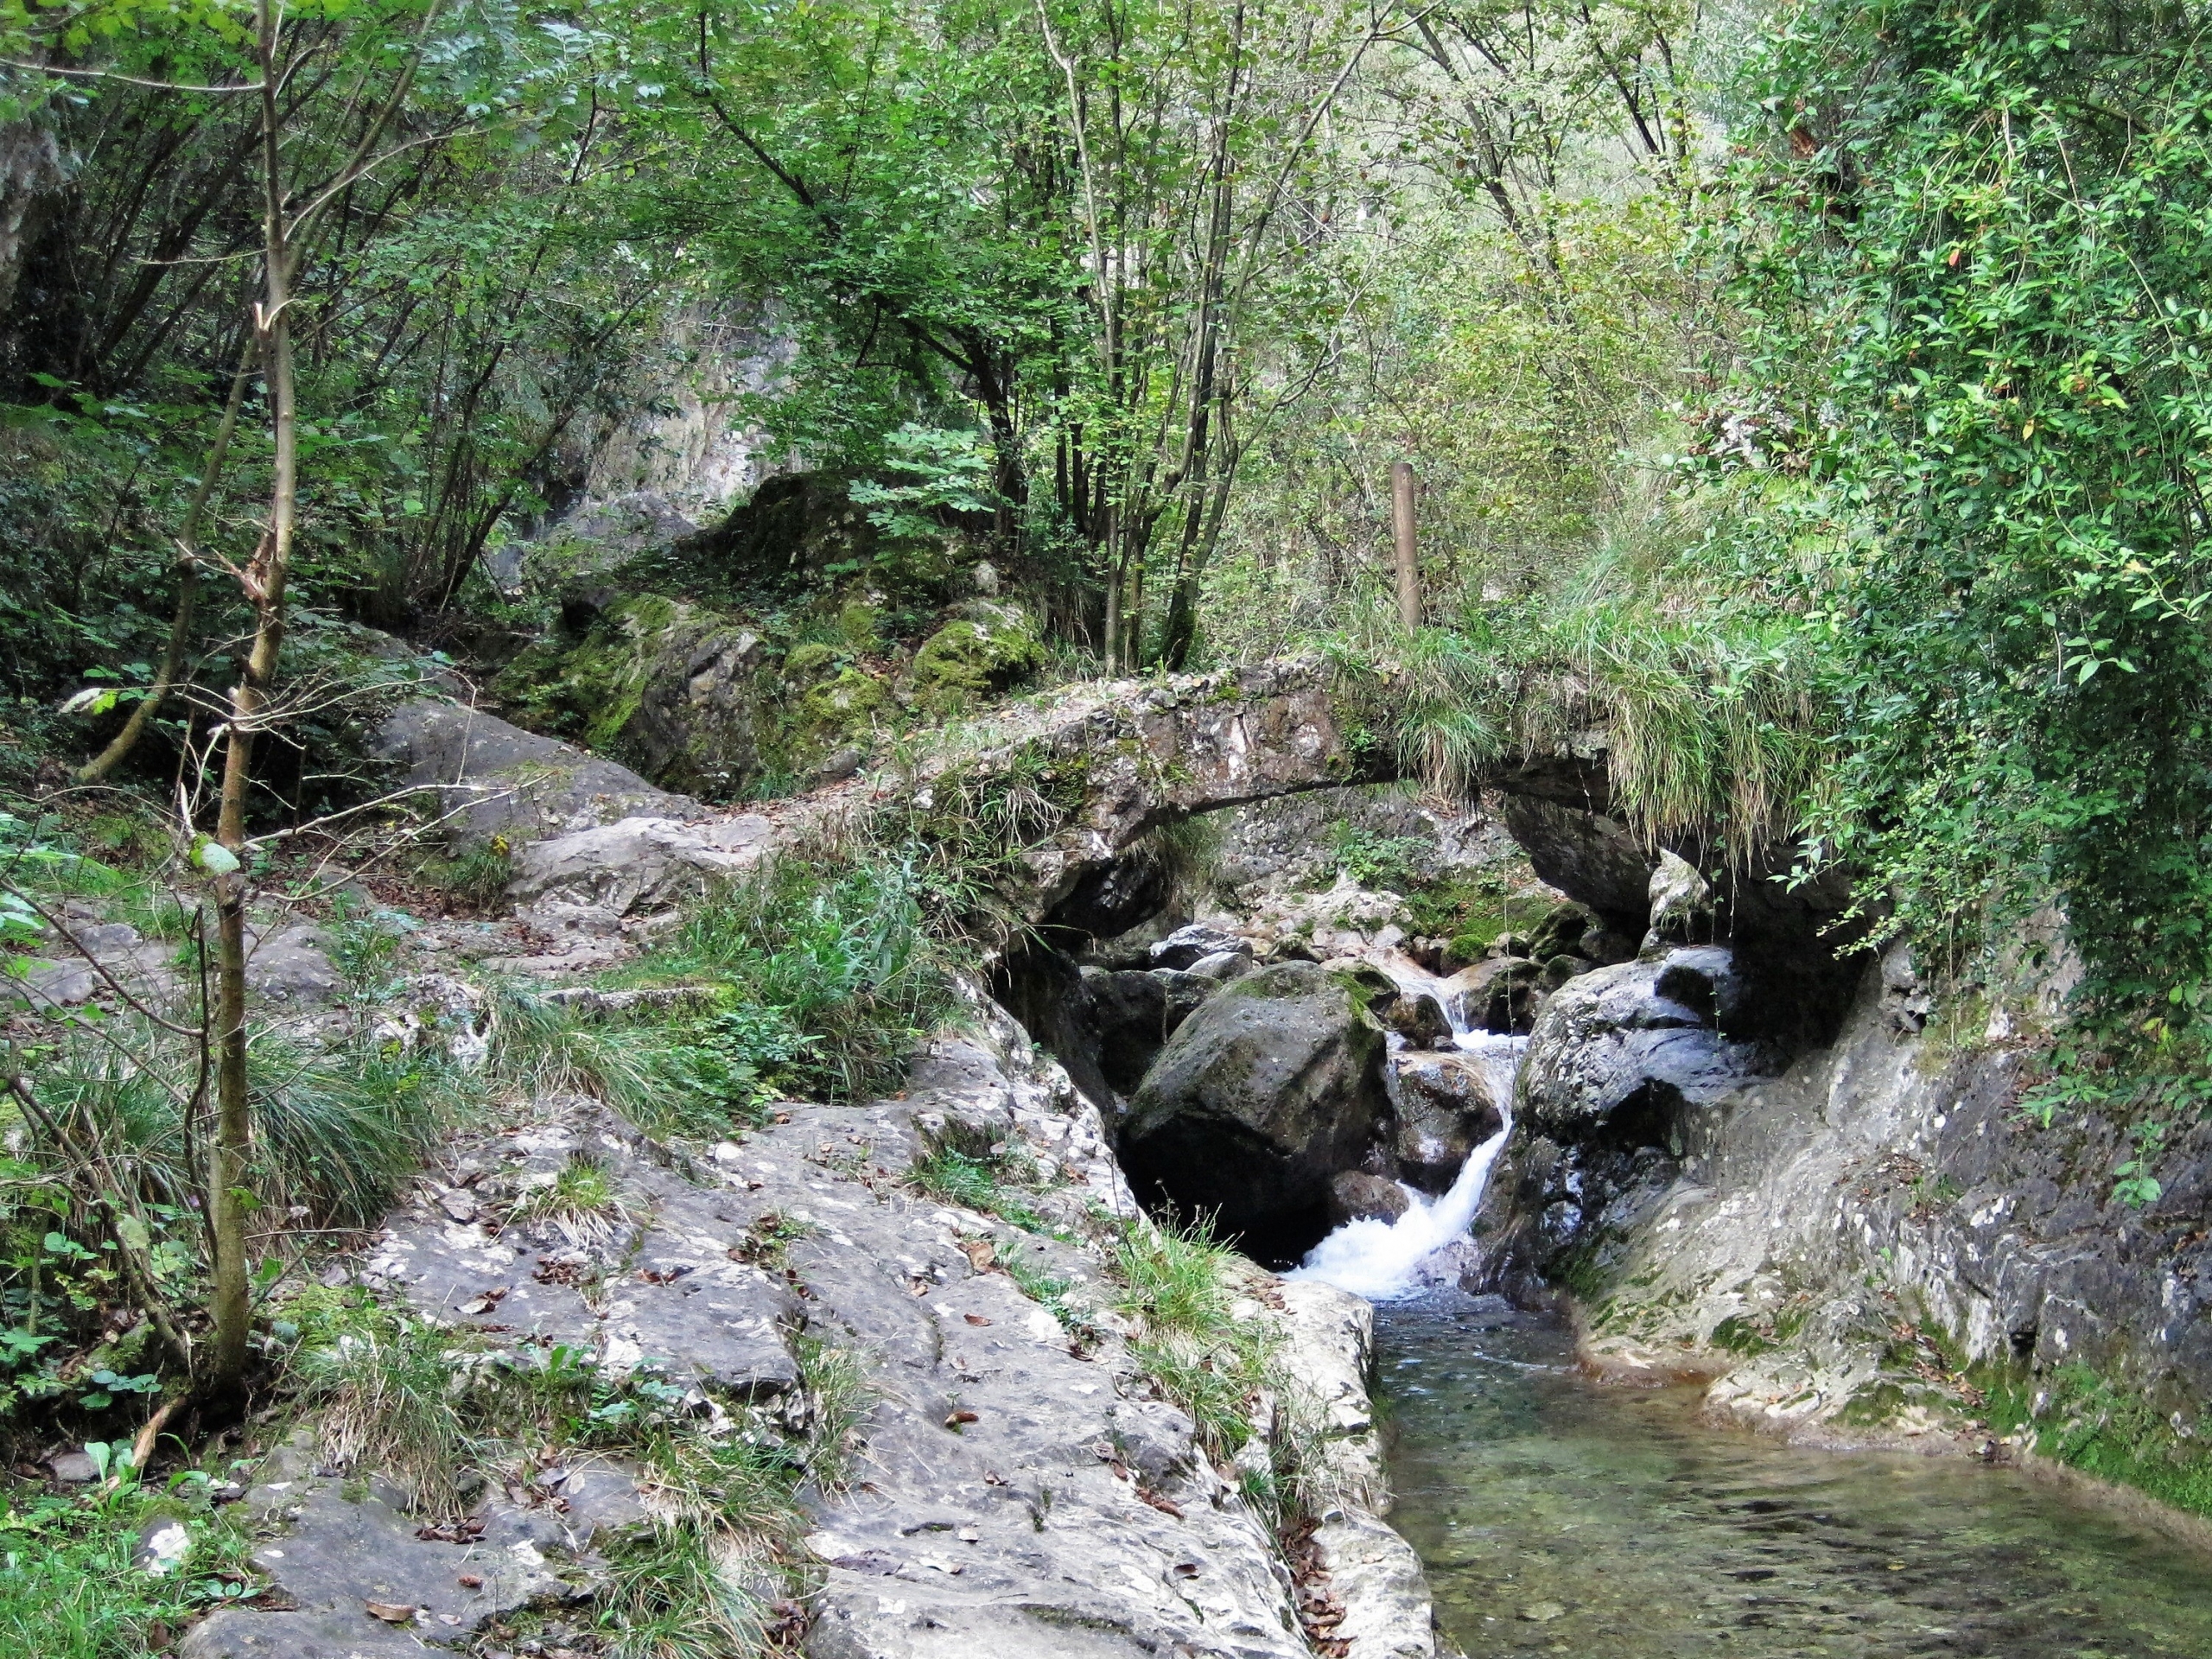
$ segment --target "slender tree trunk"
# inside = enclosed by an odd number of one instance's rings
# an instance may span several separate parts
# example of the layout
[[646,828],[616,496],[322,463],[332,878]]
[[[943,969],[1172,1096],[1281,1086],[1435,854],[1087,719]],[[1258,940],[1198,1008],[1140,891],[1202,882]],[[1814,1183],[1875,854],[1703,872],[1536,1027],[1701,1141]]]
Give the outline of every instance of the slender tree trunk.
[[1422,620],[1415,522],[1415,477],[1411,465],[1401,460],[1392,467],[1393,524],[1397,603],[1401,624],[1409,632],[1419,628]]
[[296,420],[289,315],[291,265],[280,152],[278,22],[274,0],[257,0],[256,18],[263,81],[265,296],[254,318],[270,406],[273,452],[270,515],[261,542],[243,575],[257,624],[244,671],[232,690],[216,837],[236,867],[217,876],[217,1121],[208,1184],[213,1255],[214,1350],[211,1380],[217,1391],[236,1392],[245,1372],[250,1320],[246,1227],[251,1136],[245,1007],[246,925],[245,812],[254,738],[281,651],[286,582],[296,515]]

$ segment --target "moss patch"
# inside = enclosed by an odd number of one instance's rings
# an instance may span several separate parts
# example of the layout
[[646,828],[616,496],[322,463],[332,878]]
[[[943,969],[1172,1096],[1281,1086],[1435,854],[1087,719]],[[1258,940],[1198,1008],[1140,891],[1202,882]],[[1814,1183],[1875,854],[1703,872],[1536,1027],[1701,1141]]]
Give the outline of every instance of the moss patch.
[[2145,1395],[2081,1364],[2067,1365],[2037,1378],[2020,1368],[1985,1364],[1974,1369],[1974,1381],[1985,1396],[1980,1415],[1992,1429],[2001,1433],[2031,1433],[2036,1452],[2099,1478],[2134,1488],[2161,1502],[2199,1516],[2212,1517],[2212,1446],[2205,1443],[2212,1424],[2203,1414],[2179,1427]]
[[929,707],[950,709],[1007,688],[1042,665],[1043,648],[1024,615],[1009,607],[993,607],[947,624],[923,643],[913,658],[912,673],[918,698]]

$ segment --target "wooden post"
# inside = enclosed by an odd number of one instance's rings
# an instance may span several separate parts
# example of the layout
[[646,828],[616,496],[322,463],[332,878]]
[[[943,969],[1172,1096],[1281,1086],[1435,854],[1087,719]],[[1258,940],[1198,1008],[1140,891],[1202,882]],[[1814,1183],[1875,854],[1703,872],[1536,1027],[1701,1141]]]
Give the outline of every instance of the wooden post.
[[1398,607],[1402,626],[1410,632],[1419,627],[1422,620],[1415,527],[1415,478],[1409,462],[1399,460],[1392,467],[1393,521]]

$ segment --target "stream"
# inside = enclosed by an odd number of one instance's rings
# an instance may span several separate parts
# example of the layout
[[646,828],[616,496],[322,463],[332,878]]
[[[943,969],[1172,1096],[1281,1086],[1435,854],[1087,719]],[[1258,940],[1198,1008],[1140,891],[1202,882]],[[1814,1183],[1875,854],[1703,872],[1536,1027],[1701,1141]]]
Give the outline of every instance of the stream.
[[2013,1471],[1963,1459],[1796,1450],[1769,1436],[1700,1425],[1695,1387],[1640,1389],[1600,1385],[1570,1369],[1571,1339],[1558,1321],[1516,1313],[1500,1300],[1442,1289],[1377,1307],[1379,1401],[1390,1417],[1395,1525],[1427,1565],[1442,1628],[1471,1658],[1560,1653],[1618,1659],[1732,1654],[1751,1659],[1988,1655],[1991,1659],[2107,1659],[2212,1655],[2212,1569],[2201,1554],[2085,1499]]
[[[1363,1295],[1376,1304],[1377,1408],[1389,1426],[1395,1525],[1423,1559],[1443,1631],[1471,1656],[1567,1654],[1594,1659],[1660,1659],[1731,1654],[1755,1659],[1987,1656],[1989,1659],[2137,1659],[2212,1656],[2212,1566],[2201,1553],[2082,1495],[1963,1458],[1808,1450],[1698,1420],[1699,1387],[1605,1387],[1573,1368],[1572,1336],[1562,1322],[1456,1287],[1473,1247],[1465,1234],[1511,1127],[1506,1124],[1470,1156],[1448,1193],[1432,1198],[1407,1189],[1411,1206],[1396,1222],[1351,1221],[1328,1235],[1295,1271]],[[1509,1103],[1523,1039],[1483,1036],[1447,1003],[1458,1046],[1491,1067],[1497,1099]],[[1384,963],[1409,993],[1434,984],[1401,959]]]

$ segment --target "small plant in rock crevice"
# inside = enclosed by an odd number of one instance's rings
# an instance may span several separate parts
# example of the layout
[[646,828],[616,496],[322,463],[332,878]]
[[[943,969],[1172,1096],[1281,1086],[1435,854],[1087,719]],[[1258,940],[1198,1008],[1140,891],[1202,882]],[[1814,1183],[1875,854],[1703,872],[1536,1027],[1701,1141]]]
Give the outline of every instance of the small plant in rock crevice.
[[1049,1224],[1020,1192],[1021,1186],[1035,1186],[1039,1177],[1033,1162],[1018,1154],[990,1152],[980,1158],[948,1146],[930,1152],[913,1164],[908,1178],[920,1192],[943,1201],[998,1217],[1026,1231],[1043,1232]]

